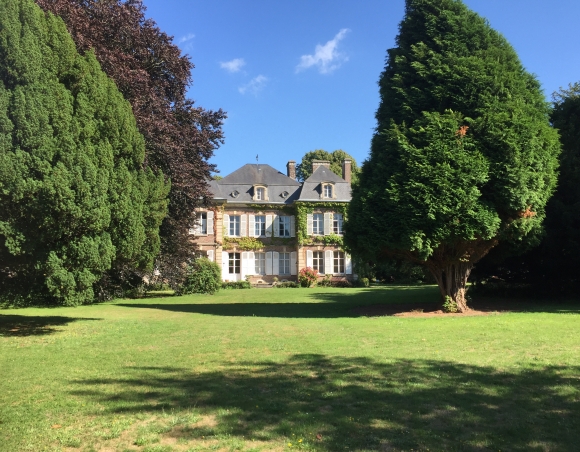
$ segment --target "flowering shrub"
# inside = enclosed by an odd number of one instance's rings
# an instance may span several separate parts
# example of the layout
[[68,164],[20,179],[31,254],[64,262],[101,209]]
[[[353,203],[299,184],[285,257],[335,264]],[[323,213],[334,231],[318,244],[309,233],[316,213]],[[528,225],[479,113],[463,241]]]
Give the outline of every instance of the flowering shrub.
[[318,272],[310,267],[306,267],[301,269],[298,276],[298,279],[302,287],[311,287],[316,283],[317,279]]

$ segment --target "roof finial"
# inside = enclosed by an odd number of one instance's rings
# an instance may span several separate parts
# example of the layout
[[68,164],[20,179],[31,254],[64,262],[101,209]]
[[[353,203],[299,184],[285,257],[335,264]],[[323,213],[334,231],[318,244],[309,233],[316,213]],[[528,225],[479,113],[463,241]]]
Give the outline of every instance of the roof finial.
[[256,157],[257,165],[257,170],[259,170],[259,156],[257,153]]

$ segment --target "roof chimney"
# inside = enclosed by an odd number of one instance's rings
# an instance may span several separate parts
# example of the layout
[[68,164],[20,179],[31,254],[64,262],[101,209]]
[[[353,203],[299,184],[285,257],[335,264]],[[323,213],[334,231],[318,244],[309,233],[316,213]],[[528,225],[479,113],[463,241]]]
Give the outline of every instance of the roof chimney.
[[312,173],[313,173],[321,166],[323,166],[327,168],[328,169],[330,169],[330,161],[326,160],[316,160],[316,159],[312,161]]
[[294,160],[290,160],[287,164],[287,176],[295,180],[296,178],[296,163]]
[[350,184],[351,182],[352,165],[352,161],[350,159],[346,159],[343,161],[342,168],[342,177],[344,180]]

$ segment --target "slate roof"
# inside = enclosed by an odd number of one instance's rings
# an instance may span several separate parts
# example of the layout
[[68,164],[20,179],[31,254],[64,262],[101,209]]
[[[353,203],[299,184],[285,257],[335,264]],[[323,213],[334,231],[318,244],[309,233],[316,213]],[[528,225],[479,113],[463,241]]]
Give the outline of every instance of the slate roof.
[[[347,202],[351,201],[351,189],[350,184],[324,166],[320,166],[307,180],[301,183],[289,177],[266,164],[247,164],[218,181],[210,180],[210,188],[215,200],[224,200],[228,203],[276,204],[290,204],[296,201],[330,201],[320,198],[321,188],[321,183],[331,181],[334,185],[336,198],[331,201]],[[253,186],[260,184],[265,185],[268,190],[268,201],[253,201]]]
[[[301,184],[295,180],[278,171],[269,165],[263,164],[247,164],[218,181],[213,181],[210,185],[214,198],[220,200],[224,199],[229,203],[261,203],[268,204],[277,203],[288,204],[293,202],[298,198]],[[261,184],[266,186],[268,190],[268,200],[264,201],[253,201],[253,186],[257,184]]]
[[[309,178],[304,181],[299,199],[301,201],[325,201],[350,202],[351,198],[351,188],[350,184],[330,170],[330,169],[324,166],[320,166],[316,170]],[[321,190],[321,184],[325,182],[332,182],[335,190],[335,198],[331,200],[323,199],[320,198]]]

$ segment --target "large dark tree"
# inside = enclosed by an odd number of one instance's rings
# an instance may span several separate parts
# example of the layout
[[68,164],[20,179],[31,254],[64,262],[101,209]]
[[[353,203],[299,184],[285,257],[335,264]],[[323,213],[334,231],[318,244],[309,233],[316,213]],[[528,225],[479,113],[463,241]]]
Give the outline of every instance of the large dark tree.
[[342,164],[345,159],[349,159],[352,161],[351,166],[351,181],[356,184],[360,170],[355,159],[343,150],[336,150],[331,153],[321,149],[310,151],[304,155],[301,161],[296,168],[296,175],[298,180],[303,181],[312,175],[312,160],[326,160],[330,161],[330,169],[337,175],[342,177]]
[[158,262],[165,277],[180,276],[184,268],[181,264],[191,256],[193,246],[187,235],[193,210],[208,198],[208,181],[216,167],[208,162],[216,149],[223,142],[222,123],[225,116],[223,111],[208,111],[196,106],[187,96],[187,90],[191,83],[191,70],[195,67],[173,42],[173,38],[161,31],[153,20],[145,18],[145,8],[141,0],[35,0],[41,7],[63,18],[80,52],[93,50],[104,71],[113,79],[124,96],[132,105],[139,130],[145,138],[146,152],[146,165],[163,172],[171,181],[169,214],[162,225],[162,253]]
[[4,299],[14,303],[18,297],[37,303],[48,302],[70,305],[93,302],[100,278],[111,268],[150,269],[159,250],[159,227],[166,213],[169,187],[162,173],[143,168],[145,149],[143,137],[139,132],[129,104],[101,68],[92,51],[79,55],[63,21],[51,14],[43,12],[32,0],[0,1],[0,291]]
[[525,71],[514,50],[505,39],[459,0],[406,0],[406,10],[394,48],[389,50],[386,66],[379,81],[381,102],[376,114],[377,128],[372,141],[370,158],[364,163],[359,185],[353,193],[345,239],[351,249],[360,255],[401,257],[426,266],[437,281],[443,298],[453,302],[461,312],[467,310],[465,295],[467,279],[475,263],[500,241],[520,244],[537,234],[545,216],[545,206],[555,187],[559,146],[557,133],[549,124],[549,108],[537,80]]

